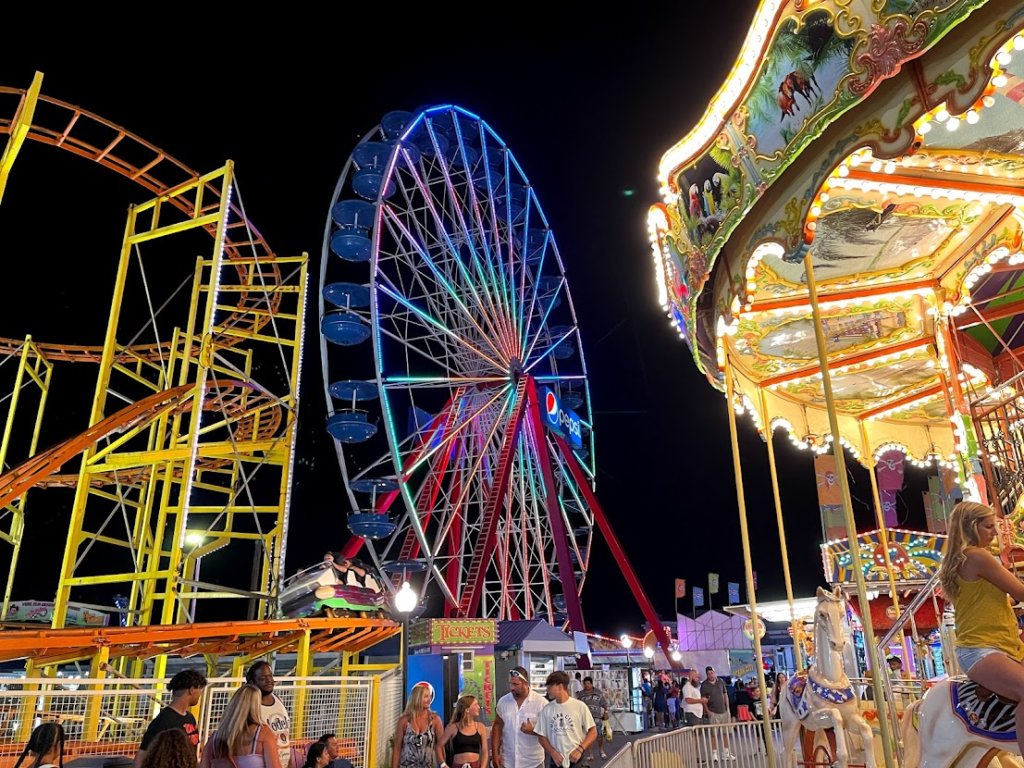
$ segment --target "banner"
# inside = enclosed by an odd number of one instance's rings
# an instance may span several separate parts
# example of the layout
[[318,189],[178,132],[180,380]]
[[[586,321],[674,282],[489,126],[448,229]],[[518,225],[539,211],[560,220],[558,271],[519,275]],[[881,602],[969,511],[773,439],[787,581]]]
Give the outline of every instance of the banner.
[[904,486],[904,477],[905,455],[901,451],[890,449],[878,457],[876,465],[876,476],[880,491],[900,491]]
[[686,597],[686,580],[677,578],[675,581],[675,598],[678,599]]
[[898,527],[897,504],[897,490],[880,490],[880,498],[882,506],[884,526],[887,528],[893,528]]
[[693,608],[704,606],[705,602],[704,597],[704,589],[701,587],[694,587],[692,590]]
[[717,594],[719,591],[719,574],[715,573],[708,573],[708,585],[710,594]]
[[729,582],[727,583],[728,595],[728,604],[737,604],[740,602],[739,591],[739,583]]
[[838,506],[842,504],[841,492],[836,474],[835,457],[830,454],[815,455],[814,459],[819,505],[823,507],[830,506]]

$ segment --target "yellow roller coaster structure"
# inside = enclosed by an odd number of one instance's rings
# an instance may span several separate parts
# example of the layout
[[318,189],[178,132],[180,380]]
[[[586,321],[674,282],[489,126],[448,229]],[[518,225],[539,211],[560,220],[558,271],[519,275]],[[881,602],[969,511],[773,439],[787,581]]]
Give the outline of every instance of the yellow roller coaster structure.
[[[9,178],[16,189],[18,168],[11,168],[22,141],[36,141],[66,150],[136,181],[153,197],[129,208],[103,347],[35,342],[31,339],[0,339],[0,354],[20,359],[0,451],[0,461],[7,461],[20,391],[30,382],[39,388],[33,430],[24,461],[0,477],[0,538],[13,545],[14,555],[4,594],[3,616],[7,611],[25,519],[25,497],[30,489],[56,485],[76,488],[53,614],[53,627],[64,627],[69,601],[79,598],[108,611],[116,608],[95,598],[118,588],[130,591],[126,613],[129,626],[195,622],[201,600],[249,601],[249,619],[273,618],[277,587],[282,577],[296,428],[307,282],[307,256],[282,257],[275,254],[244,214],[232,163],[202,175],[132,133],[79,108],[39,94],[39,76],[31,89],[0,88],[0,132],[10,136],[0,164],[0,195]],[[37,455],[39,428],[56,362],[98,363],[96,391],[84,431]],[[62,466],[76,456],[82,457],[77,475],[58,474]],[[179,285],[153,278],[156,272],[184,277]]]

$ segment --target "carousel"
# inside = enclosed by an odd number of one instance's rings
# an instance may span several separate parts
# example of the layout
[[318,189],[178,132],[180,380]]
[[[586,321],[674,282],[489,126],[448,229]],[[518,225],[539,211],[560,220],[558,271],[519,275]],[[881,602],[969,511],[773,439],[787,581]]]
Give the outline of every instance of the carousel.
[[[787,590],[792,601],[783,518],[798,519],[802,511],[782,509],[775,464],[778,439],[832,463],[817,472],[822,509],[823,550],[835,591],[820,590],[806,694],[789,696],[782,709],[788,744],[798,730],[833,729],[831,761],[847,765],[844,731],[874,732],[878,758],[886,764],[929,764],[937,747],[968,760],[1015,744],[975,721],[969,729],[931,728],[946,713],[910,706],[931,736],[918,742],[916,730],[901,740],[884,659],[892,637],[901,640],[928,602],[938,623],[934,576],[950,499],[978,499],[995,507],[1001,520],[1001,556],[1012,565],[1024,549],[1018,500],[1024,487],[1024,258],[1021,209],[1024,201],[1024,10],[1020,3],[935,0],[766,0],[761,4],[731,73],[695,127],[663,155],[659,171],[662,199],[647,216],[660,304],[709,382],[727,397],[749,595],[754,595],[736,418],[748,413],[767,443]],[[894,531],[885,471],[908,462],[935,471],[945,496],[929,510],[929,531]],[[852,602],[858,609],[877,712],[867,727],[840,659],[849,636],[836,629]],[[856,530],[845,463],[852,460],[868,468],[876,517],[875,531]],[[883,638],[872,620],[873,591],[891,603],[892,620]],[[841,537],[825,535],[827,505]],[[875,751],[865,748],[862,763],[873,765]],[[952,733],[966,734],[958,744],[944,742]]]

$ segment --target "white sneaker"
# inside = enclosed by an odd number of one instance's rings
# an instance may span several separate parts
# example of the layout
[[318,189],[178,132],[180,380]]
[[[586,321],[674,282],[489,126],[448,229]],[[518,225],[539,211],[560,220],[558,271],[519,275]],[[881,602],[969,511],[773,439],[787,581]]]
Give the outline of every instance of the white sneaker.
[[608,756],[606,752],[602,751],[601,750],[600,755],[601,759],[607,759]]
[[712,753],[711,758],[712,762],[718,762],[719,760],[719,756],[717,751],[713,750]]
[[723,755],[725,760],[736,760],[735,756],[733,756],[729,750],[724,750],[724,755]]

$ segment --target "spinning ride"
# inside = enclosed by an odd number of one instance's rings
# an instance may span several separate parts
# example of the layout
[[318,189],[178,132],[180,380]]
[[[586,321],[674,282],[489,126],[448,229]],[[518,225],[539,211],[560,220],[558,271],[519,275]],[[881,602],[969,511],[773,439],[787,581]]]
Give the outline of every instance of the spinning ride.
[[[951,1],[859,3],[762,2],[735,68],[699,124],[663,157],[660,171],[663,199],[648,215],[661,302],[713,386],[726,392],[730,413],[749,411],[768,443],[774,476],[773,432],[781,426],[799,448],[832,453],[847,538],[856,536],[841,446],[870,469],[890,450],[954,475],[968,497],[982,498],[1009,515],[1022,491],[1020,409],[1023,305],[1021,91],[1024,10],[1013,4]],[[875,474],[870,472],[882,551],[891,584],[895,576]],[[848,550],[860,606],[868,605],[859,546]],[[1003,550],[1008,559],[1019,546],[1019,525],[1011,515],[1003,522]],[[886,717],[879,720],[889,764],[892,758]],[[874,642],[869,611],[863,611],[868,649]],[[781,533],[782,512],[776,483],[776,509]],[[882,684],[875,678],[876,703],[882,700]]]

